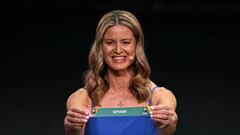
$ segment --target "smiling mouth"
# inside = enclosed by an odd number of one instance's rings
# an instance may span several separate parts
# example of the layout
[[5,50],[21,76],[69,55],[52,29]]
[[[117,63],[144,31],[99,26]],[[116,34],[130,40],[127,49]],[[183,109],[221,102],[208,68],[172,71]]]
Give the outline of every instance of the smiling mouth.
[[126,56],[112,56],[113,61],[118,63],[123,62],[126,60]]

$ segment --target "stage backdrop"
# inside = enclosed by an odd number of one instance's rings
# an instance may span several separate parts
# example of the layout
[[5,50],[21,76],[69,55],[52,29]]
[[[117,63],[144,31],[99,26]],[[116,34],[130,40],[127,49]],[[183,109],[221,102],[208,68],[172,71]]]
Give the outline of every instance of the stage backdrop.
[[239,3],[226,3],[202,1],[195,2],[187,1],[140,1],[136,0],[126,1],[105,1],[98,2],[88,1],[84,2],[75,0],[67,1],[59,0],[51,1],[28,1],[14,2],[5,0],[1,8],[1,22],[0,61],[1,96],[0,101],[1,111],[0,135],[64,135],[63,120],[66,112],[65,105],[67,99],[70,94],[83,86],[82,75],[88,67],[87,63],[88,53],[94,38],[97,21],[104,13],[113,9],[124,9],[133,12],[139,19],[144,31],[146,52],[152,71],[151,77],[154,82],[171,90],[175,95],[178,102],[177,111],[179,118],[176,135],[238,135],[239,108],[237,106],[237,82],[239,78],[233,76],[239,72],[237,56],[238,52],[234,47],[238,45],[240,40],[239,35],[240,30],[238,21],[240,10]]

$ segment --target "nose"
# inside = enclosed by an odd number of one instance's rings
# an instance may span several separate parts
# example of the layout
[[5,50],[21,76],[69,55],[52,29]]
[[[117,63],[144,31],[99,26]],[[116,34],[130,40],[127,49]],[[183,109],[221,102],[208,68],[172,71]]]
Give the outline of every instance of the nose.
[[118,42],[117,42],[115,50],[116,53],[121,53],[122,51],[122,47],[120,43]]

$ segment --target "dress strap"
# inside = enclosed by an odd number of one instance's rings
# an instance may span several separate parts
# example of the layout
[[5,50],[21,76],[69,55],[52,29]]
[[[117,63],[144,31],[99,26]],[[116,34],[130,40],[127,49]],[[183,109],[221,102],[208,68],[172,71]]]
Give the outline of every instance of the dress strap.
[[92,103],[92,108],[94,108],[95,104],[94,106],[94,101],[95,100],[91,99]]
[[159,87],[157,85],[155,86],[151,89],[151,97],[149,101],[149,104],[151,107],[152,103],[152,96],[156,89],[157,88]]

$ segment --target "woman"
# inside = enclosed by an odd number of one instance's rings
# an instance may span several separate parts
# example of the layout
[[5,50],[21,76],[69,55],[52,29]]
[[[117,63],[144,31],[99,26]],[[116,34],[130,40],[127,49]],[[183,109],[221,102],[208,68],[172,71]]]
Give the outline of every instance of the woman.
[[122,10],[114,10],[105,14],[100,20],[96,29],[96,35],[94,43],[90,51],[89,58],[89,69],[85,76],[85,87],[78,90],[70,95],[67,101],[66,108],[67,106],[67,114],[64,121],[65,130],[67,135],[77,135],[84,134],[85,130],[88,126],[90,111],[93,107],[97,108],[132,107],[136,107],[151,106],[152,110],[150,115],[156,126],[158,134],[165,135],[170,135],[175,132],[177,121],[177,114],[175,113],[176,107],[176,99],[172,92],[163,87],[159,87],[150,80],[150,68],[144,52],[144,37],[142,29],[138,20],[132,13]]

